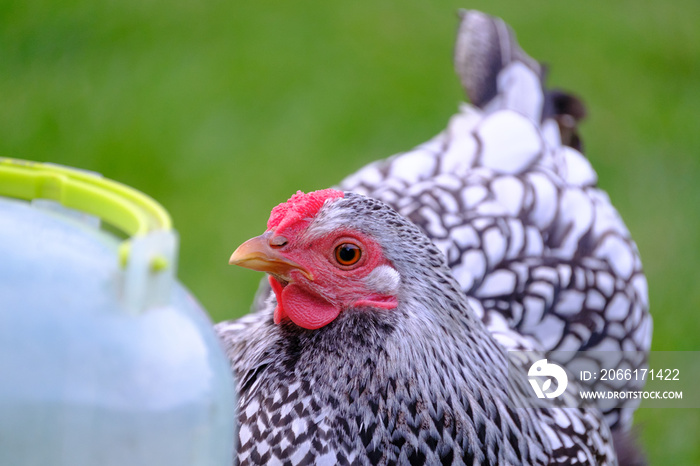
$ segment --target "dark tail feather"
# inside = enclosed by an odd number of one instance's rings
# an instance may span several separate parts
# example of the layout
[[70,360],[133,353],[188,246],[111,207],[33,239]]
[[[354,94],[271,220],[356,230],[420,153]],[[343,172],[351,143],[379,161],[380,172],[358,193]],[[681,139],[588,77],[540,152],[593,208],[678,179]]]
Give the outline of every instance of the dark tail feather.
[[554,119],[559,126],[562,144],[581,150],[581,142],[577,128],[578,122],[583,119],[586,113],[584,105],[580,99],[570,94],[556,90],[546,90],[544,84],[546,72],[545,67],[525,53],[518,43],[514,32],[502,19],[477,11],[460,10],[461,19],[455,49],[455,69],[471,103],[477,107],[486,110],[511,109],[526,115],[535,122],[541,122],[547,119]]
[[[520,48],[514,32],[502,19],[474,10],[460,10],[461,19],[455,49],[455,69],[472,104],[483,109],[498,96],[502,96],[510,90],[498,82],[498,77],[502,70],[516,62],[522,63],[533,72],[541,90],[541,68],[538,62],[530,57]],[[540,108],[527,110],[542,112],[541,103]]]
[[560,132],[562,144],[583,152],[583,145],[580,137],[578,133],[578,123],[585,118],[586,114],[585,106],[579,98],[572,94],[558,90],[547,90],[545,96],[545,109],[543,113],[543,120],[547,118],[552,118],[557,122]]

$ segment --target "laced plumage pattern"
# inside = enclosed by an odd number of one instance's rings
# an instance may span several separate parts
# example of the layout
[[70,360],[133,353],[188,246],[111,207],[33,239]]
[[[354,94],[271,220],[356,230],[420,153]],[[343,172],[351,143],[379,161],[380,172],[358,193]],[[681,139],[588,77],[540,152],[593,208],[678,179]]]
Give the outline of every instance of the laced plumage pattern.
[[[273,324],[274,296],[263,288],[252,315],[216,326],[229,354],[239,385],[239,463],[244,464],[309,464],[616,464],[609,427],[624,434],[629,428],[636,402],[612,408],[601,405],[606,421],[595,407],[536,410],[513,409],[506,393],[507,348],[535,350],[546,356],[553,350],[583,351],[582,356],[562,364],[602,364],[594,350],[619,353],[619,366],[641,367],[651,344],[651,328],[646,283],[636,245],[607,195],[597,187],[597,175],[582,153],[576,123],[585,113],[581,102],[568,94],[544,90],[542,67],[520,49],[511,30],[501,20],[474,11],[462,13],[454,64],[472,104],[463,106],[440,135],[413,150],[367,166],[341,183],[342,189],[371,197],[347,193],[316,205],[295,232],[319,240],[339,227],[356,229],[379,242],[390,266],[382,265],[383,287],[397,293],[398,307],[390,309],[347,309],[326,325],[310,332],[289,321]],[[627,389],[640,388],[631,380]]]

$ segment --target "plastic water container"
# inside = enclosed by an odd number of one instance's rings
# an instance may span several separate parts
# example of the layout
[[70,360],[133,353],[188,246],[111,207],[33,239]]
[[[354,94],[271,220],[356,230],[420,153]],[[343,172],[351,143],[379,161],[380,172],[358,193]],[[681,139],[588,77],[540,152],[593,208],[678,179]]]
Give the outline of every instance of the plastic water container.
[[[230,465],[234,454],[235,406],[233,382],[227,359],[212,329],[212,323],[199,304],[176,279],[177,237],[167,212],[151,198],[124,185],[85,172],[58,166],[0,158],[0,466],[160,465],[217,466]],[[104,221],[111,229],[100,228]]]

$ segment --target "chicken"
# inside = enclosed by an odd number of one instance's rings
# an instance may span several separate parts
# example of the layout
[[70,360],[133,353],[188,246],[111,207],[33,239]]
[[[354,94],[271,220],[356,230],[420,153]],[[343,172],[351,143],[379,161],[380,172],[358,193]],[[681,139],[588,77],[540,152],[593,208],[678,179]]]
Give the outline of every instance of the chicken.
[[[531,361],[509,360],[508,349],[496,340],[470,305],[441,253],[417,226],[380,201],[356,194],[329,189],[306,194],[300,192],[272,211],[265,233],[242,244],[233,254],[230,263],[267,273],[273,293],[263,310],[235,321],[220,323],[216,328],[230,358],[238,386],[238,463],[245,464],[574,464],[617,464],[608,426],[595,407],[531,408],[517,381],[526,380]],[[519,341],[515,332],[508,341]]]
[[[519,47],[513,32],[502,20],[475,11],[463,12],[455,50],[455,67],[472,105],[463,105],[444,132],[414,150],[371,164],[342,181],[339,188],[383,200],[420,227],[446,256],[448,264],[477,314],[495,336],[512,329],[574,372],[583,368],[600,374],[600,369],[643,368],[651,343],[652,320],[649,311],[647,285],[637,247],[606,193],[597,187],[597,175],[581,151],[575,123],[586,113],[580,100],[561,92],[544,91],[543,68]],[[604,399],[599,403],[614,430],[628,431],[639,399],[615,403]],[[616,388],[640,390],[644,381],[631,380]],[[607,390],[606,381],[595,380],[592,389]]]

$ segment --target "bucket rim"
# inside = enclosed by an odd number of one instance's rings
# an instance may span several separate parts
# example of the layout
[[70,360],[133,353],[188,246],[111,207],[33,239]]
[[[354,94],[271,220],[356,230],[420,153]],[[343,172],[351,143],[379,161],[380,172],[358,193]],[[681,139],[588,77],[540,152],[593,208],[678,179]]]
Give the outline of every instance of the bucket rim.
[[44,163],[19,159],[0,157],[0,196],[15,198],[26,200],[45,199],[57,202],[65,207],[77,210],[97,217],[131,237],[122,243],[119,249],[120,263],[125,265],[128,259],[130,242],[133,237],[142,236],[155,231],[163,230],[168,231],[172,230],[172,220],[166,209],[151,197],[134,188],[101,176],[95,173],[51,163]]

